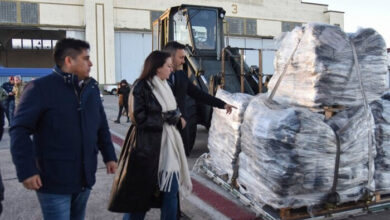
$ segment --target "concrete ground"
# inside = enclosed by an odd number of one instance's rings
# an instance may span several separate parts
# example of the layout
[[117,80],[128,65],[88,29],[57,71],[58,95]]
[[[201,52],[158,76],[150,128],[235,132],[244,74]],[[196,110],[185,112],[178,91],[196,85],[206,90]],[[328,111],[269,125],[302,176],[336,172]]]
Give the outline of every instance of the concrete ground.
[[[181,200],[182,210],[186,216],[183,219],[207,220],[224,219],[255,219],[255,214],[246,208],[234,197],[202,175],[192,172],[192,176],[194,185],[194,193],[188,197]],[[42,219],[40,208],[36,197],[35,192],[24,189],[22,185],[16,178],[15,170],[11,160],[9,148],[10,145],[8,131],[6,127],[3,139],[0,143],[0,167],[5,188],[5,199],[3,202],[4,210],[0,218],[6,220],[35,220]],[[113,175],[106,174],[105,166],[100,158],[96,175],[97,180],[90,197],[87,208],[86,220],[120,220],[123,214],[114,213],[107,211],[108,199],[113,179]],[[115,136],[123,139],[126,132],[129,127],[129,123],[125,123],[125,117],[121,118],[122,123],[118,124],[112,123],[116,118],[118,112],[117,97],[108,95],[104,96],[104,105],[110,127],[111,133]],[[207,130],[198,126],[198,133],[194,149],[188,161],[191,170],[197,158],[207,151]],[[370,219],[381,220],[390,219],[390,210],[385,212],[350,218],[351,219],[367,220]],[[146,219],[159,219],[159,209],[152,209],[147,215]],[[116,146],[118,156],[119,155],[120,147],[118,143],[114,145]]]

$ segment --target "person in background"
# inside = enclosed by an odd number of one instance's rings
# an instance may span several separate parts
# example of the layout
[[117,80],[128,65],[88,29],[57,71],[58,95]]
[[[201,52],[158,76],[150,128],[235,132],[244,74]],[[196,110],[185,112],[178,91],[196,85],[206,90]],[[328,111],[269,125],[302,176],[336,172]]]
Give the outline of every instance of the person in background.
[[15,109],[16,109],[19,103],[21,95],[22,95],[25,85],[25,84],[22,80],[20,75],[16,75],[15,77],[14,75],[14,84],[12,92],[14,94],[15,102]]
[[7,92],[8,96],[8,98],[4,101],[2,103],[6,117],[8,121],[8,125],[11,126],[11,122],[13,118],[15,106],[15,101],[13,92],[12,92],[14,84],[14,77],[12,76],[10,76],[8,82],[3,83],[2,88]]
[[125,79],[124,79],[120,82],[118,91],[119,101],[119,110],[117,120],[113,121],[116,123],[120,123],[120,118],[124,108],[126,113],[127,118],[127,122],[131,122],[130,121],[128,114],[128,110],[129,106],[128,105],[128,101],[130,90],[130,89],[129,85]]
[[37,79],[27,84],[22,95],[10,129],[12,159],[15,166],[18,179],[23,185],[27,189],[36,191],[43,215],[44,220],[84,220],[87,203],[91,189],[96,180],[95,175],[97,170],[98,150],[102,155],[108,173],[115,173],[117,166],[117,160],[103,106],[100,97],[100,93],[97,81],[89,76],[92,64],[90,60],[89,51],[90,46],[87,42],[70,38],[66,38],[57,42],[54,51],[54,59],[56,66],[51,74]]

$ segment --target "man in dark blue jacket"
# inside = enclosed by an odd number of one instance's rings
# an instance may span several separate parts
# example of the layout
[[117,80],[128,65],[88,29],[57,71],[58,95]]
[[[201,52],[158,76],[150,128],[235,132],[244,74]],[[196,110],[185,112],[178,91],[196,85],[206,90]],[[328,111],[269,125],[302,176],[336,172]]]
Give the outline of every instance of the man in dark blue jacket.
[[[54,51],[54,58],[56,66],[50,75],[34,80],[26,86],[10,129],[12,158],[16,168],[18,178],[28,190],[36,190],[43,214],[44,219],[84,219],[86,206],[90,191],[95,182],[95,175],[97,167],[97,159],[98,149],[102,153],[107,169],[107,173],[115,173],[117,167],[115,154],[106,117],[100,97],[98,83],[88,75],[92,64],[89,58],[89,44],[84,41],[72,39],[63,39],[56,44]],[[33,135],[32,140],[29,135]]]

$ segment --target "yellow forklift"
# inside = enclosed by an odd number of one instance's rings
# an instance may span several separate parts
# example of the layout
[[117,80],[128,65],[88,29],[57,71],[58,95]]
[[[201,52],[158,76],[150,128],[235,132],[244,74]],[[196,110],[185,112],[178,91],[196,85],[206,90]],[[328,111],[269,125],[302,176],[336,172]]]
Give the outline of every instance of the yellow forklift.
[[[232,93],[241,92],[254,95],[261,91],[265,91],[263,82],[262,65],[262,51],[258,49],[259,55],[259,67],[249,67],[244,61],[244,50],[253,50],[255,49],[225,47],[223,25],[224,25],[225,9],[218,7],[199,6],[191,5],[180,5],[167,10],[157,19],[153,22],[152,33],[152,45],[153,50],[161,50],[170,41],[176,41],[186,46],[186,62],[184,69],[188,74],[189,79],[198,87],[211,95],[215,95],[218,86]],[[212,113],[212,107],[198,103],[189,97],[187,97],[187,110],[191,123],[195,123],[194,129],[196,129],[196,124],[200,124],[209,127]]]

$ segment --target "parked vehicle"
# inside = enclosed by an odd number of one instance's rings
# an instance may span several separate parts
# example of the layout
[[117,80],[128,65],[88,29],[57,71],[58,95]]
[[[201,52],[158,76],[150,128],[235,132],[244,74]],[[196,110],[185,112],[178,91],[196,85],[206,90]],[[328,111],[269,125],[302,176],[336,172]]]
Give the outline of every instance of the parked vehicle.
[[114,84],[109,85],[109,84],[105,85],[104,86],[104,91],[112,95],[116,95],[118,91],[118,85]]

